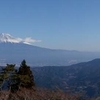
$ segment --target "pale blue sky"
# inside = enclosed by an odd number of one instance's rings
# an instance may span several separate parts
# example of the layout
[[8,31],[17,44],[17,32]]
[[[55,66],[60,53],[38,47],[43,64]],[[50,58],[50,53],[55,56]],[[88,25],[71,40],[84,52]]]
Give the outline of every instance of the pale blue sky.
[[34,39],[42,40],[42,42],[35,43],[33,44],[39,46],[43,47],[61,49],[71,50],[88,51],[100,51],[100,0],[1,0],[0,3],[0,33],[8,33],[15,37],[19,37],[23,38],[27,37],[31,37]]

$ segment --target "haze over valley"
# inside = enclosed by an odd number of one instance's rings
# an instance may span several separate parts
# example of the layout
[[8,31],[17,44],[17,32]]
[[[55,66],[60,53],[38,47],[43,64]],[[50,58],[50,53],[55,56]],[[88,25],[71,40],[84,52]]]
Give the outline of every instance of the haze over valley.
[[15,64],[19,65],[21,60],[24,59],[26,59],[30,66],[31,64],[32,68],[34,66],[65,66],[81,62],[88,61],[93,59],[98,58],[100,57],[100,52],[84,52],[72,50],[66,50],[52,49],[46,48],[35,46],[31,44],[27,41],[26,42],[23,38],[23,40],[20,38],[15,38],[9,34],[7,34],[1,33],[0,36],[0,65],[6,65],[8,63],[17,63]]

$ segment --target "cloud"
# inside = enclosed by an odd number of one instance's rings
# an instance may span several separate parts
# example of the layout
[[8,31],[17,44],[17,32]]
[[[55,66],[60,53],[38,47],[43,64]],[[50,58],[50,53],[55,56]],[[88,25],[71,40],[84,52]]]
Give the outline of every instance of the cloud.
[[22,41],[23,43],[30,44],[37,42],[41,42],[41,40],[37,40],[30,38],[32,37],[28,37],[24,39],[22,39]]

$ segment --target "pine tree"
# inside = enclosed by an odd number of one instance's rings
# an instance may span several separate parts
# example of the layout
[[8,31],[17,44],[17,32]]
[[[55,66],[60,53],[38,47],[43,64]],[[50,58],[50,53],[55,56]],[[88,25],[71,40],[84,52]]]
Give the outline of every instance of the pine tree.
[[34,79],[34,77],[31,70],[29,66],[27,66],[26,62],[24,59],[21,63],[21,64],[18,71],[15,69],[15,64],[7,64],[7,65],[4,69],[3,67],[0,73],[0,89],[2,89],[4,83],[6,82],[8,86],[8,88],[9,90],[10,88],[11,92],[15,92],[19,89],[19,85],[20,86],[27,88],[33,88],[31,87],[35,86]]
[[31,70],[29,66],[28,67],[25,60],[24,59],[21,63],[20,68],[19,66],[18,77],[19,75],[20,84],[22,87],[31,88],[34,86],[35,86],[34,79],[34,77]]
[[[13,89],[13,91],[14,91],[19,88],[18,87],[16,84],[17,84],[18,81],[16,80],[18,79],[17,72],[15,68],[15,64],[7,64],[6,67],[2,68],[0,75],[0,79],[1,89],[2,89],[5,82],[8,83],[6,85],[8,86],[8,90],[9,88],[12,92],[12,87]],[[14,88],[12,86],[14,85],[16,85],[16,87],[18,88]]]

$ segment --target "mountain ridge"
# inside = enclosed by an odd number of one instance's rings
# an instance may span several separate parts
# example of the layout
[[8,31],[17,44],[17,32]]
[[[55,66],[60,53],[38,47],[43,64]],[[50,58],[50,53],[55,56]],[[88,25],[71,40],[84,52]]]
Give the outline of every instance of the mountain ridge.
[[85,62],[80,63],[69,66],[55,66],[41,67],[43,68],[39,67],[32,68],[37,86],[42,87],[48,88],[52,89],[51,88],[55,89],[57,88],[67,91],[65,90],[69,90],[73,92],[74,93],[81,92],[79,93],[85,94],[82,96],[87,97],[87,96],[90,97],[96,97],[100,95],[100,58],[92,60],[91,61]]
[[[92,60],[92,59],[100,57],[100,53],[98,52],[99,53],[87,52],[83,52],[72,50],[64,50],[52,49],[40,47],[32,45],[30,45],[31,40],[32,42],[31,38],[25,39],[27,40],[23,39],[13,38],[11,35],[7,34],[1,34],[0,41],[1,39],[0,46],[0,65],[5,65],[7,63],[14,63],[18,65],[20,64],[20,61],[24,60],[22,59],[26,59],[26,60],[30,66],[64,66],[74,64],[80,62]],[[19,42],[17,41],[18,42],[14,41],[17,40],[15,39],[20,40]],[[33,41],[34,43],[34,40]]]

